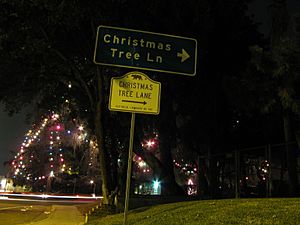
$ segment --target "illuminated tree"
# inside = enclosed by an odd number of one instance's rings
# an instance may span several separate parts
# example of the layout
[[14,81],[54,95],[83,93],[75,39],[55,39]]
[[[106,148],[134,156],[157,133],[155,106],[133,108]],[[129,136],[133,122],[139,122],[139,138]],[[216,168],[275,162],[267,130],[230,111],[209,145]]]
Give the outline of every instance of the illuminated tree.
[[62,183],[61,178],[64,177],[65,179],[70,176],[95,177],[98,171],[97,154],[98,152],[97,145],[94,140],[89,134],[87,128],[83,126],[83,123],[74,119],[70,122],[64,122],[62,117],[58,114],[52,113],[49,117],[44,118],[40,124],[33,125],[32,129],[28,131],[23,142],[14,158],[11,162],[11,176],[15,181],[16,184],[26,184],[33,187],[33,191],[43,190],[51,193],[52,180],[57,182]]

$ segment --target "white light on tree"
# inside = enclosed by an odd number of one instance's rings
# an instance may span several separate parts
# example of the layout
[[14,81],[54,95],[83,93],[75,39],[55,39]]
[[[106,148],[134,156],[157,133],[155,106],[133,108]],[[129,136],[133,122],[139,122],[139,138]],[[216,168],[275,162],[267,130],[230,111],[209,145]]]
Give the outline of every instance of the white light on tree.
[[149,142],[148,140],[146,144],[148,148],[152,147],[155,143],[153,140],[149,140]]
[[194,185],[193,181],[191,180],[193,179],[189,179],[188,181],[188,185]]
[[143,167],[147,165],[146,164],[144,161],[140,161],[142,162],[139,162],[139,167]]

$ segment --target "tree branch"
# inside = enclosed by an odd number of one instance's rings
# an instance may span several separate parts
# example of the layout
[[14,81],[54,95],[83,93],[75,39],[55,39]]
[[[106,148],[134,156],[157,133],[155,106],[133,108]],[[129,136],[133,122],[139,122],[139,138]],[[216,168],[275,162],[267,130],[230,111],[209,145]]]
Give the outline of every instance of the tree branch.
[[88,97],[90,104],[92,113],[93,112],[95,111],[94,106],[95,106],[95,102],[91,92],[87,84],[83,79],[80,74],[78,70],[75,67],[75,77],[80,83],[83,89]]

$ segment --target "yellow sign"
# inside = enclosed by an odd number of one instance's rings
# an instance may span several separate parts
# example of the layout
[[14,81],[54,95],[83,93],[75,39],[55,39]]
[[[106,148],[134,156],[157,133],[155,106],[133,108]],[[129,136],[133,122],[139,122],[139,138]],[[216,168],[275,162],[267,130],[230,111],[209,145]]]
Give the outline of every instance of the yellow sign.
[[111,80],[110,96],[109,103],[109,109],[113,111],[131,112],[135,113],[150,114],[159,114],[160,106],[160,97],[161,83],[151,80],[148,76],[140,72],[136,71],[134,72],[130,72],[121,77],[113,77]]

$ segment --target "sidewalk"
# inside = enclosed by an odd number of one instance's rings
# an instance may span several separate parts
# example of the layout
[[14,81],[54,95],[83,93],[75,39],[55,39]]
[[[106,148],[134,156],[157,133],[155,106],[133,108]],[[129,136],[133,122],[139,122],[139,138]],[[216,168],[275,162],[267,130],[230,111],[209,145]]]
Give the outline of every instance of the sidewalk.
[[40,221],[28,223],[30,224],[24,224],[26,225],[83,225],[85,220],[84,216],[81,214],[75,206],[59,205],[53,205],[48,218],[45,219]]

